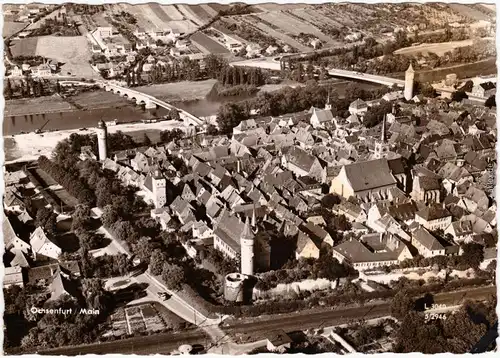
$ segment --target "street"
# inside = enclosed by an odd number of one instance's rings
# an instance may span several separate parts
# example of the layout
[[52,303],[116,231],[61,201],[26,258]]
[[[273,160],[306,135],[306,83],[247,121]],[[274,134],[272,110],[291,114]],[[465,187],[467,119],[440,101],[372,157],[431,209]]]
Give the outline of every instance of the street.
[[[305,311],[284,315],[264,316],[257,318],[244,318],[236,320],[223,326],[224,331],[233,334],[239,334],[248,340],[252,339],[255,341],[264,339],[269,332],[276,329],[282,329],[287,332],[302,331],[309,329],[344,324],[363,319],[370,319],[389,316],[391,301],[378,304],[316,312]],[[76,347],[61,348],[39,352],[39,354],[52,355],[71,355],[97,353],[101,354],[112,353],[128,354],[132,353],[141,354],[168,353],[182,344],[201,344],[207,347],[211,340],[200,328],[175,334],[169,333],[164,333],[143,337],[137,337],[118,341],[87,345]],[[444,304],[450,306],[461,304],[468,299],[485,299],[496,292],[496,287],[492,286],[472,288],[459,291],[438,294],[433,297],[436,304]],[[237,344],[220,339],[223,343],[209,350],[215,353],[239,354],[263,343],[257,342],[243,344]]]

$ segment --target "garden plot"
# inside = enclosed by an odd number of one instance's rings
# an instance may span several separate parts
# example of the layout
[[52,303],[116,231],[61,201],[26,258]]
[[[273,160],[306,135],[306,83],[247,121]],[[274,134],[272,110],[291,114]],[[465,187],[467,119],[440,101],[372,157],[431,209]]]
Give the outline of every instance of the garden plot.
[[256,18],[249,16],[245,16],[247,17],[242,18],[244,24],[246,22],[252,26],[257,28],[265,34],[280,40],[285,43],[298,50],[301,52],[310,52],[314,50],[309,47],[303,45],[289,36],[275,30],[271,28],[265,24],[261,22]]
[[157,313],[150,304],[140,306],[143,317],[147,330],[155,332],[158,331],[165,329],[165,326],[162,320]]
[[132,308],[127,308],[125,309],[125,313],[130,333],[132,334],[138,332],[142,332],[146,330],[146,326],[142,315],[139,307],[130,307]]
[[118,337],[130,334],[128,327],[126,318],[123,309],[119,309],[118,311],[110,316],[111,324],[111,330],[103,334],[103,336],[113,336]]

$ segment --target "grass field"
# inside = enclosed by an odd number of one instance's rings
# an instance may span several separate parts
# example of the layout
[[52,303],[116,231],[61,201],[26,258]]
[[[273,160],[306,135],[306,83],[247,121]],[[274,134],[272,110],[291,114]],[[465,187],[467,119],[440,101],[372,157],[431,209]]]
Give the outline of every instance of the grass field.
[[42,97],[26,99],[20,99],[8,100],[5,102],[4,117],[15,116],[19,116],[40,113],[59,112],[72,110],[73,108],[71,105],[63,101],[62,101],[60,97],[52,97],[48,96],[46,97]]
[[429,44],[425,43],[417,46],[413,46],[400,49],[394,52],[395,54],[404,55],[414,55],[418,53],[426,54],[430,52],[434,53],[439,56],[441,56],[445,53],[453,50],[456,48],[468,46],[472,45],[476,41],[471,39],[460,41],[455,41],[440,43],[433,43]]
[[100,76],[91,68],[89,63],[91,56],[86,37],[82,36],[68,37],[43,36],[38,38],[38,41],[36,49],[36,55],[42,56],[48,58],[54,59],[63,64],[61,68],[61,73],[65,76],[68,72],[78,77],[96,78]]
[[24,56],[32,56],[36,55],[38,39],[39,38],[33,37],[12,41],[11,51],[13,56],[13,57]]

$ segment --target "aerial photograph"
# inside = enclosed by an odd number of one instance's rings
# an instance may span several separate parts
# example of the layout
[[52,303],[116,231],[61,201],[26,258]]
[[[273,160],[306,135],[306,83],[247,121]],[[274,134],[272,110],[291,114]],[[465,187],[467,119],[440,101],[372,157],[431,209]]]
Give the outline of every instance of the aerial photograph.
[[497,352],[498,331],[496,273],[498,238],[496,214],[496,5],[492,3],[254,3],[105,3],[45,3],[3,4],[3,181],[3,353],[9,355],[72,356],[90,354],[184,355],[189,354],[251,355],[255,354],[468,353]]

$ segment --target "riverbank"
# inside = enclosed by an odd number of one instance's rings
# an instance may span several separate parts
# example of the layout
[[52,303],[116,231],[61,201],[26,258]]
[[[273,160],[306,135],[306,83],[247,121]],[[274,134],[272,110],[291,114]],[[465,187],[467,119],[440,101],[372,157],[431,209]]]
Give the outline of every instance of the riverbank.
[[[5,164],[35,160],[42,155],[49,156],[55,148],[58,142],[68,138],[72,133],[85,134],[89,134],[94,133],[94,128],[90,128],[86,131],[81,131],[77,129],[48,132],[37,134],[33,133],[21,134],[10,137],[4,137]],[[108,133],[114,133],[121,131],[141,140],[143,135],[146,132],[152,141],[158,141],[160,131],[171,130],[177,128],[183,130],[187,129],[183,122],[175,121],[164,121],[160,122],[147,124],[143,123],[120,124],[108,127]]]

